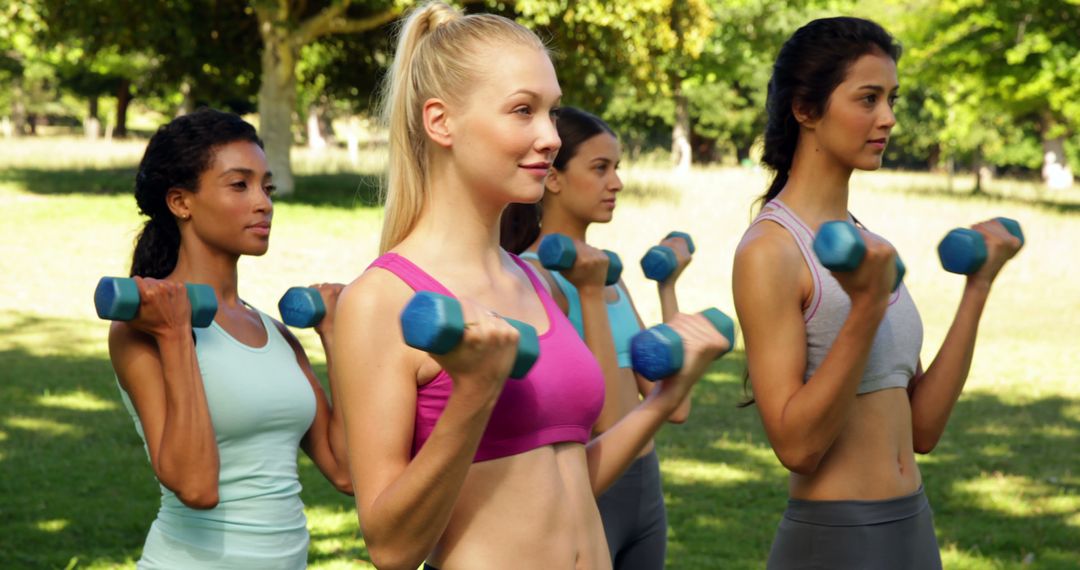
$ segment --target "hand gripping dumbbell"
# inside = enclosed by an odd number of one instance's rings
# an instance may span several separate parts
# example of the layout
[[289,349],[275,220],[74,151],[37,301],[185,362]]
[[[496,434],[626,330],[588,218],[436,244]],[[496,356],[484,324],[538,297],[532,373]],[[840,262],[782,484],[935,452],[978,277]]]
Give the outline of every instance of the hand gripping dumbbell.
[[[631,340],[631,360],[633,369],[647,380],[654,381],[670,376],[682,368],[684,361],[683,341],[679,334],[667,324],[660,324],[637,333]],[[734,347],[735,339],[734,321],[716,308],[710,308],[700,313],[728,340],[729,350]]]
[[[460,342],[464,334],[465,326],[461,305],[456,299],[433,292],[419,292],[411,299],[402,312],[400,317],[404,339],[407,345],[434,354],[446,354],[455,348]],[[505,321],[517,329],[519,333],[519,340],[515,360],[509,376],[516,379],[524,377],[539,357],[539,340],[535,328],[526,323],[504,317]]]
[[[663,282],[677,269],[678,260],[674,250],[667,246],[658,245],[650,248],[642,258],[640,263],[646,277],[651,280]],[[695,252],[695,246],[691,237],[686,232],[672,231],[664,239],[681,237],[685,240],[691,255]]]
[[288,325],[299,328],[308,328],[318,325],[324,317],[326,313],[325,305],[318,290],[311,287],[290,287],[279,301],[278,306],[283,322]]
[[[844,272],[855,271],[861,264],[866,252],[866,245],[858,229],[848,221],[831,221],[822,224],[814,240],[813,247],[815,253],[823,265],[831,271]],[[895,261],[897,274],[892,288],[893,292],[898,288],[907,270],[897,254]]]
[[[573,240],[568,236],[561,234],[548,234],[541,242],[538,249],[538,257],[543,267],[549,270],[564,270],[572,268],[576,260],[577,254]],[[607,250],[603,250],[609,259],[609,264],[605,284],[609,286],[618,283],[623,268],[621,260],[617,254]]]
[[[988,254],[984,238],[977,230],[964,228],[957,228],[949,232],[938,246],[939,257],[945,270],[952,273],[967,275],[975,273],[985,262]],[[1024,243],[1024,235],[1018,222],[1009,218],[999,217],[995,219],[1003,225],[1008,232],[1020,240],[1021,247]]]
[[[140,306],[140,297],[137,285],[133,278],[113,277],[102,277],[99,281],[94,293],[94,303],[99,318],[116,321],[128,321],[135,318]],[[213,321],[217,308],[216,296],[212,287],[204,284],[185,284],[191,307],[191,323],[193,327],[202,328],[208,327]]]

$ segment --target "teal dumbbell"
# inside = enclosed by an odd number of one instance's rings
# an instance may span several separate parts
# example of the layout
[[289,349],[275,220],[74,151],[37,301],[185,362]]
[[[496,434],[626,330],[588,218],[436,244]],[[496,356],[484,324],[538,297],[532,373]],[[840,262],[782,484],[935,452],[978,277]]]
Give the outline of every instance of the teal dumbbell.
[[[848,272],[857,269],[861,264],[866,252],[866,246],[860,233],[854,225],[845,221],[832,221],[822,224],[814,240],[813,247],[815,253],[823,265],[831,271]],[[897,254],[895,261],[897,275],[892,288],[893,292],[898,288],[907,270]]]
[[[666,246],[658,245],[650,248],[642,258],[640,263],[646,277],[651,280],[663,282],[674,272],[677,266],[677,257],[673,249]],[[664,239],[680,237],[686,241],[690,254],[695,253],[695,245],[690,235],[684,232],[672,231]]]
[[[116,321],[128,321],[135,318],[141,303],[137,285],[133,279],[120,277],[102,277],[99,281],[94,293],[94,303],[99,318]],[[191,323],[193,327],[202,328],[208,327],[213,321],[217,308],[216,296],[212,287],[204,284],[185,284],[191,307]]]
[[[637,333],[631,340],[631,360],[633,369],[647,380],[654,381],[671,376],[682,368],[684,361],[684,352],[682,339],[675,330],[664,323]],[[709,308],[701,313],[729,342],[729,351],[735,346],[735,329],[733,320],[722,312],[715,308]]]
[[326,313],[325,305],[318,290],[310,287],[290,287],[279,301],[278,306],[283,322],[288,325],[299,328],[307,328],[315,326],[323,319]]
[[[431,292],[418,292],[408,303],[401,314],[400,319],[404,338],[407,345],[434,354],[445,354],[451,351],[460,343],[465,331],[465,324],[460,303],[454,298]],[[525,376],[535,363],[539,356],[539,340],[535,328],[528,324],[512,319],[503,319],[519,331],[519,341],[514,364],[510,373],[511,378],[519,379]]]
[[[974,274],[985,262],[988,254],[984,238],[977,230],[964,228],[957,228],[949,232],[938,246],[938,254],[943,267],[948,272],[965,275]],[[1024,235],[1018,222],[1009,218],[999,217],[995,219],[1001,223],[1009,233],[1018,238],[1022,247],[1024,243]]]
[[[577,253],[572,238],[562,234],[548,234],[541,242],[538,249],[538,257],[543,267],[550,270],[566,270],[572,268],[576,260]],[[623,267],[621,260],[617,254],[607,250],[603,250],[609,259],[609,264],[605,284],[609,286],[616,284],[619,280]]]

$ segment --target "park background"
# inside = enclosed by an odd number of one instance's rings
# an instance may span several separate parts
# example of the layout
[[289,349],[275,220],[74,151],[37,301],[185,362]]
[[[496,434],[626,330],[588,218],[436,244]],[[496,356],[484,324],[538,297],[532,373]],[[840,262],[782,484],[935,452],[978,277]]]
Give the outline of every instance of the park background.
[[[757,165],[769,66],[785,37],[814,17],[848,14],[876,19],[904,44],[896,127],[881,171],[854,176],[851,210],[870,227],[890,238],[909,267],[906,281],[926,323],[923,362],[931,361],[955,310],[964,279],[942,272],[933,249],[949,229],[1001,214],[1022,222],[1028,244],[998,279],[984,317],[971,376],[941,445],[920,460],[947,568],[1080,568],[1080,377],[1076,325],[1080,312],[1080,191],[1071,176],[1080,166],[1080,4],[1074,0],[926,0],[773,2],[762,0],[491,0],[464,3],[466,11],[503,13],[538,31],[552,47],[566,103],[589,109],[613,123],[624,143],[623,190],[613,223],[593,229],[589,239],[622,255],[628,284],[647,323],[660,319],[655,290],[636,269],[635,259],[673,228],[692,233],[699,251],[678,285],[684,310],[716,306],[731,313],[731,255],[769,178]],[[392,52],[390,31],[411,3],[394,0],[83,0],[0,0],[0,383],[0,568],[131,568],[156,510],[160,493],[130,419],[120,404],[105,345],[107,326],[92,313],[91,293],[100,275],[126,275],[133,240],[141,225],[131,194],[134,172],[149,135],[170,118],[204,105],[239,112],[260,128],[280,192],[269,255],[241,260],[242,296],[270,313],[286,287],[318,281],[351,281],[377,254],[379,177],[386,158],[384,135],[373,116],[375,94]],[[745,361],[739,350],[718,362],[697,388],[690,423],[663,429],[658,440],[669,510],[669,568],[761,568],[786,497],[785,472],[769,448],[754,408],[737,410]],[[300,470],[312,536],[311,568],[367,567],[352,500],[336,493],[304,457]],[[324,379],[324,360],[313,334],[298,332]]]

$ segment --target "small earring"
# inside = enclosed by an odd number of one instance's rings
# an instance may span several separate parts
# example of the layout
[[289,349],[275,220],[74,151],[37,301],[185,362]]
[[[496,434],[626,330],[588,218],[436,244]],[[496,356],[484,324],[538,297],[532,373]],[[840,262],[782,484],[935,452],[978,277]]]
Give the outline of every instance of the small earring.
[[181,216],[181,217],[182,220],[186,221],[189,219],[190,215],[189,214],[185,214]]

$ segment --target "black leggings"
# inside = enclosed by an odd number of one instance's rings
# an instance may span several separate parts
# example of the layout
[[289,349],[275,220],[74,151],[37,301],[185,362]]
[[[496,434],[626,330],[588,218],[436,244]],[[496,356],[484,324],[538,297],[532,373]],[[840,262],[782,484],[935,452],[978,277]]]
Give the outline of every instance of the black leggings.
[[667,523],[658,459],[655,450],[637,459],[615,483],[597,499],[612,560],[614,570],[661,570],[665,567]]
[[811,569],[938,570],[942,568],[939,549],[934,532],[932,513],[921,486],[914,494],[881,501],[813,501],[790,499],[772,546],[767,566],[768,570]]

